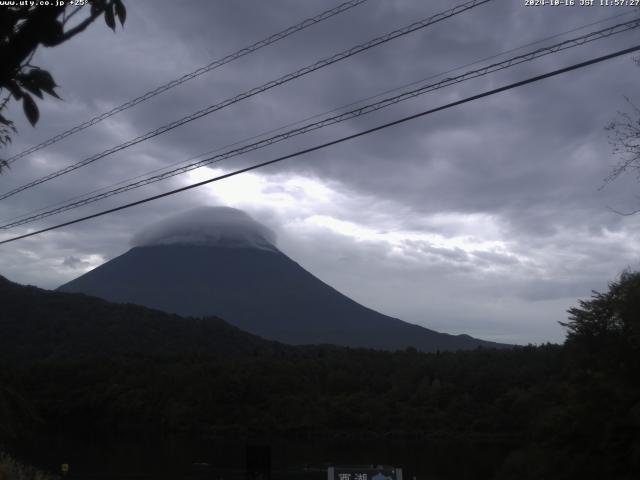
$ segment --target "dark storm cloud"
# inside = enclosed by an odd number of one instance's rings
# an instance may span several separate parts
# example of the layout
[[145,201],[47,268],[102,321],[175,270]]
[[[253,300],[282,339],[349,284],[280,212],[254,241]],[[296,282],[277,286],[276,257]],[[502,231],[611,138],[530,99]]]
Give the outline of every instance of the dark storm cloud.
[[[139,226],[200,205],[227,204],[240,207],[279,232],[283,250],[325,280],[372,307],[434,328],[483,335],[526,342],[562,338],[556,323],[575,299],[603,286],[624,267],[638,265],[638,220],[613,214],[608,208],[635,209],[636,180],[624,179],[598,190],[614,162],[603,127],[625,106],[623,95],[636,96],[639,71],[630,58],[622,58],[449,110],[269,168],[237,187],[248,194],[218,184],[4,247],[0,260],[0,273],[16,280],[52,287],[123,252]],[[526,7],[519,1],[498,0],[237,104],[0,203],[0,216],[4,219],[108,185],[310,116],[624,11],[597,7]],[[129,14],[124,31],[113,32],[98,23],[67,45],[39,51],[33,62],[52,71],[64,101],[43,101],[38,128],[28,127],[17,104],[9,112],[21,130],[8,154],[14,153],[175,78],[334,5],[339,2],[280,1],[135,1],[126,2]],[[373,1],[179,87],[20,161],[0,181],[2,192],[349,47],[453,6],[450,1]],[[549,56],[494,75],[440,90],[377,113],[323,130],[220,164],[227,170],[287,153],[632,44],[637,32]],[[82,209],[89,213],[183,185],[189,180],[177,177]],[[626,16],[549,41],[546,45],[630,18]],[[76,218],[75,211],[37,225]],[[491,60],[495,61],[542,46],[538,45]]]

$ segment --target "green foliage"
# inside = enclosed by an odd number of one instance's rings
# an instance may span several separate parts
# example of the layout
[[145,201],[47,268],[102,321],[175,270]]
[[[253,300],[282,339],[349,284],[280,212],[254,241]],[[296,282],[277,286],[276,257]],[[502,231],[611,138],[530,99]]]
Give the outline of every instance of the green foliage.
[[569,309],[569,323],[563,323],[568,329],[569,340],[578,342],[582,341],[591,342],[594,338],[599,342],[611,338],[620,341],[627,337],[630,342],[637,343],[639,339],[640,313],[640,272],[623,272],[618,282],[609,283],[609,291],[605,293],[593,292],[592,299],[579,301],[580,306]]
[[[517,438],[524,433],[530,420],[549,401],[542,396],[527,402],[512,402],[514,389],[532,395],[520,368],[501,368],[500,365],[518,357],[533,365],[538,377],[554,375],[552,361],[543,361],[541,357],[555,358],[561,352],[559,347],[524,349],[517,352],[481,350],[467,354],[448,354],[443,362],[432,354],[419,354],[410,359],[405,353],[342,349],[327,349],[323,358],[318,356],[319,348],[309,348],[280,355],[274,352],[253,357],[222,358],[213,356],[129,357],[75,361],[40,361],[18,367],[19,387],[28,398],[34,399],[39,412],[53,425],[64,425],[66,429],[81,428],[86,424],[99,431],[121,430],[213,433],[228,431],[275,433],[291,433],[355,435],[364,432],[374,435],[395,435],[427,438],[495,435]],[[462,362],[476,362],[482,366],[472,371],[456,372],[461,355],[467,356]],[[493,377],[491,388],[477,387],[489,376]]]
[[[52,47],[62,44],[82,32],[101,15],[104,15],[106,25],[115,31],[117,18],[123,26],[126,18],[126,10],[121,0],[87,0],[91,11],[84,19],[72,25],[71,19],[83,8],[69,5],[49,6],[24,5],[4,6],[0,18],[0,56],[3,60],[0,69],[0,95],[5,96],[0,105],[0,112],[5,109],[9,100],[21,101],[24,113],[31,125],[35,126],[39,119],[39,109],[32,95],[42,99],[44,93],[60,99],[55,90],[57,86],[51,74],[47,71],[29,64],[38,46]],[[11,143],[11,134],[16,133],[14,123],[0,113],[0,147]],[[6,161],[0,160],[0,171],[7,166]]]
[[85,296],[42,291],[32,287],[22,287],[0,279],[0,294],[6,310],[0,314],[0,410],[15,412],[18,404],[25,405],[22,424],[43,433],[61,431],[80,436],[84,434],[131,436],[145,432],[177,432],[214,437],[248,437],[253,435],[362,438],[377,436],[494,443],[502,446],[504,462],[495,465],[495,478],[627,479],[640,469],[640,388],[636,374],[639,362],[637,346],[639,273],[626,273],[603,294],[598,293],[569,311],[567,344],[424,354],[411,349],[393,352],[323,346],[291,347],[259,339],[215,319],[186,319],[131,305],[116,305]]
[[[579,306],[569,309],[569,321],[563,324],[569,329],[565,348],[568,354],[568,379],[573,387],[571,401],[565,409],[569,416],[556,425],[570,434],[573,449],[582,451],[586,457],[583,461],[587,466],[591,464],[590,454],[603,459],[598,466],[600,470],[593,469],[587,474],[594,478],[597,473],[602,478],[630,478],[625,472],[640,471],[640,427],[637,416],[640,411],[640,386],[638,382],[640,370],[640,272],[627,271],[621,274],[620,279],[609,284],[609,289],[606,293],[594,292],[590,300],[579,301]],[[580,424],[576,419],[585,419]]]
[[568,344],[576,353],[581,355],[582,360],[594,367],[610,370],[617,375],[625,374],[631,377],[640,374],[640,272],[623,272],[618,281],[610,283],[608,293],[593,292],[592,299],[579,301],[579,307],[574,307],[569,310],[569,321],[561,324],[568,328]]

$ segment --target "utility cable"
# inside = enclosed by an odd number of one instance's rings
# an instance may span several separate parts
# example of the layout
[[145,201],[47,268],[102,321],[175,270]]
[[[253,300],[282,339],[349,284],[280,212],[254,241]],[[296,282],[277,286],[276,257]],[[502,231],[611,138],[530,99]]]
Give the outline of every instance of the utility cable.
[[337,6],[279,32],[206,65],[143,94],[108,111],[94,117],[21,152],[7,159],[7,163],[11,164],[19,159],[53,144],[69,136],[81,131],[102,121],[118,113],[128,109],[153,97],[204,74],[267,46],[273,44],[298,32],[346,11],[370,0],[351,0]]
[[165,133],[180,126],[253,96],[355,55],[397,38],[414,32],[486,3],[493,0],[472,0],[455,7],[366,42],[283,76],[223,101],[200,110],[173,122],[168,124],[97,154],[0,195],[0,201],[23,191],[90,164],[109,155],[154,137]]
[[300,127],[223,153],[116,188],[23,218],[0,225],[0,231],[26,224],[82,206],[190,171],[204,166],[209,165],[283,141],[298,135],[304,134],[331,125],[362,116],[429,92],[512,67],[554,53],[618,34],[640,27],[640,18],[561,42],[551,46],[542,48],[496,63],[427,85],[418,88],[389,98]]
[[602,56],[516,82],[431,109],[390,122],[347,136],[267,161],[186,186],[93,214],[32,232],[0,241],[0,245],[12,242],[78,223],[143,204],[231,177],[286,160],[319,150],[375,132],[444,110],[467,103],[555,76],[592,65],[640,50],[640,44],[606,55]]
[[599,20],[586,24],[503,51],[453,68],[397,87],[392,88],[326,111],[253,135],[190,157],[138,175],[121,180],[115,183],[86,192],[61,201],[8,218],[2,221],[7,223],[30,216],[48,209],[90,196],[146,176],[176,167],[206,156],[271,134],[333,113],[338,112],[373,99],[417,85],[429,80],[443,76],[483,62],[495,59],[512,52],[518,51],[530,46],[538,45],[553,39],[617,18],[637,13],[633,11],[628,11],[603,18]]

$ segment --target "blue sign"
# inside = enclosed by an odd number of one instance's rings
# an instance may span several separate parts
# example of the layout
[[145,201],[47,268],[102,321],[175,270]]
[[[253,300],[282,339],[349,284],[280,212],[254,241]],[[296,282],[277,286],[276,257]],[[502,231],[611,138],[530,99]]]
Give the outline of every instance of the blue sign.
[[402,469],[398,467],[365,465],[366,466],[333,466],[328,468],[327,473],[327,480],[402,480]]

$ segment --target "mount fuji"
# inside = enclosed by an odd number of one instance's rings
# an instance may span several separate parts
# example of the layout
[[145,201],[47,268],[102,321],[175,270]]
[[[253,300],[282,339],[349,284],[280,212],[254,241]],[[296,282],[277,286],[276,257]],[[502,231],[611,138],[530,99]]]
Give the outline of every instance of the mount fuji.
[[275,234],[240,210],[224,207],[206,207],[193,210],[155,224],[134,237],[132,249],[58,288],[64,292],[75,292],[98,297],[117,303],[133,303],[179,315],[196,317],[217,316],[242,329],[265,338],[291,344],[323,344],[391,350],[413,347],[422,351],[473,349],[480,346],[501,348],[508,346],[461,335],[452,335],[441,333],[387,316],[359,304],[318,279],[275,247]]

